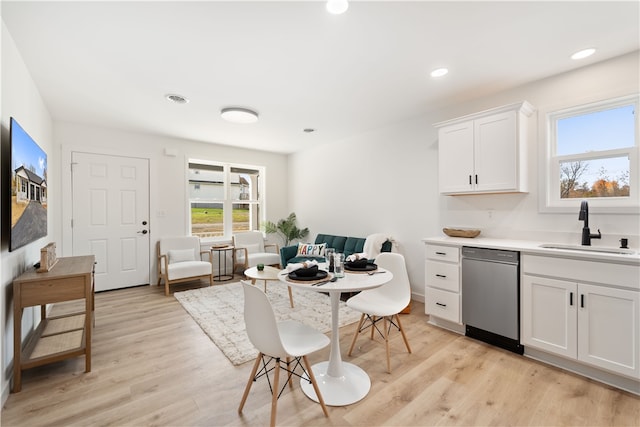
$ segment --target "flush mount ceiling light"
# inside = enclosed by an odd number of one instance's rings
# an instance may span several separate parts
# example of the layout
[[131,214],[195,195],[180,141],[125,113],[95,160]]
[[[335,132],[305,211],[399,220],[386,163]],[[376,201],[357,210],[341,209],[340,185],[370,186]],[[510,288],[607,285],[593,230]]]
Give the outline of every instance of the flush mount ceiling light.
[[347,0],[328,0],[326,4],[326,8],[329,13],[334,14],[341,14],[347,11],[349,4]]
[[447,74],[448,74],[449,70],[446,68],[440,68],[433,70],[430,74],[430,76],[436,78],[444,76]]
[[594,54],[596,50],[593,48],[588,48],[577,52],[572,55],[571,54],[571,59],[577,60],[579,59],[583,59],[590,56]]
[[175,94],[168,94],[164,97],[169,101],[178,104],[185,104],[189,102],[189,100],[185,97],[181,95]]
[[254,123],[258,121],[258,113],[252,110],[247,108],[237,107],[230,107],[221,109],[221,117],[225,120],[233,123],[246,124],[250,123]]

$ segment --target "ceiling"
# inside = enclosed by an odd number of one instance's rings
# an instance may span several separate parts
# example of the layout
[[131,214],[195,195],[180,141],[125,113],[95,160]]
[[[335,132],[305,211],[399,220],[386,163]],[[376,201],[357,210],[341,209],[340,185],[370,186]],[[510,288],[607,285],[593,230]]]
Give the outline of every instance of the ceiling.
[[[152,1],[106,1],[38,2],[2,0],[2,17],[22,56],[53,119],[281,153],[291,153],[325,143],[337,141],[447,107],[640,49],[640,1],[503,2],[352,1],[345,15],[330,15],[322,1],[206,1],[184,2]],[[218,112],[229,105],[253,108],[261,115],[258,123],[241,125],[224,122]],[[598,48],[596,54],[580,61],[570,60],[569,55],[588,46]],[[449,75],[435,80],[428,74],[437,67],[449,67]],[[179,94],[189,98],[188,104],[169,103],[164,95]],[[311,127],[315,132],[302,132]]]

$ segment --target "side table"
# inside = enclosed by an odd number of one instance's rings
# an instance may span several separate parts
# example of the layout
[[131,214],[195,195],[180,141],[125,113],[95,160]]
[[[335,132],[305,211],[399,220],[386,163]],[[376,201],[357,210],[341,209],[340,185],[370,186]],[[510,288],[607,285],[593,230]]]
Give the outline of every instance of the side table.
[[[223,246],[213,246],[209,249],[213,254],[217,253],[218,265],[218,275],[214,277],[214,281],[228,281],[233,279],[233,266],[234,262],[233,258],[234,252],[234,246],[227,245]],[[227,270],[227,254],[228,250],[232,252],[232,258],[231,262],[232,264],[231,273],[229,274]]]
[[[22,370],[60,361],[68,358],[85,355],[85,372],[91,372],[92,340],[92,330],[94,318],[94,284],[93,280],[95,257],[92,255],[58,258],[58,262],[48,272],[38,272],[34,269],[28,270],[13,281],[14,327],[13,393],[21,392]],[[24,308],[40,305],[41,311],[41,322],[23,347],[21,342],[22,332],[21,327]],[[46,304],[84,299],[84,309],[78,312],[50,318],[46,314]]]
[[[256,280],[264,280],[264,290],[266,294],[267,288],[267,281],[279,281],[279,274],[281,270],[277,268],[270,266],[264,266],[264,270],[260,271],[256,267],[252,267],[244,271],[244,275],[252,281],[250,282],[254,285],[256,284]],[[294,305],[292,293],[291,286],[288,286],[288,290],[291,308],[294,308]]]

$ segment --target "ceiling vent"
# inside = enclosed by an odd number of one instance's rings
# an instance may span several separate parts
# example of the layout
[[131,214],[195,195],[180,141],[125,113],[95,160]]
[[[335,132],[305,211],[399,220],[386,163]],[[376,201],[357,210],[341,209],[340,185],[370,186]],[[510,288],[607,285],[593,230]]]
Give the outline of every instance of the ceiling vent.
[[171,102],[178,104],[185,104],[189,102],[189,100],[185,97],[181,95],[175,94],[168,94],[164,96],[166,97],[165,98]]

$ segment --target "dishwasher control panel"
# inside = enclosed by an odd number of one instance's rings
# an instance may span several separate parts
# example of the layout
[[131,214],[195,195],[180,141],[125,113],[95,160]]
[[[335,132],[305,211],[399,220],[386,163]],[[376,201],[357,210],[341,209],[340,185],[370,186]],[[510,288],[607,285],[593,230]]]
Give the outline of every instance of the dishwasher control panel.
[[462,248],[462,256],[465,258],[477,259],[487,261],[501,262],[519,264],[519,251],[514,251],[504,250],[483,248],[464,246]]

